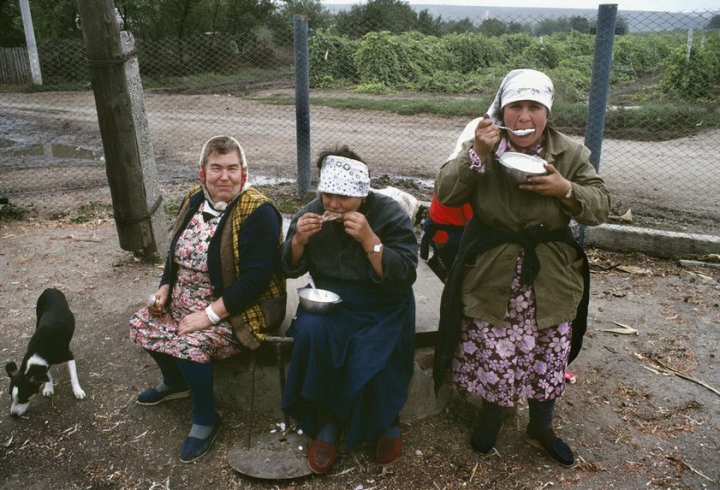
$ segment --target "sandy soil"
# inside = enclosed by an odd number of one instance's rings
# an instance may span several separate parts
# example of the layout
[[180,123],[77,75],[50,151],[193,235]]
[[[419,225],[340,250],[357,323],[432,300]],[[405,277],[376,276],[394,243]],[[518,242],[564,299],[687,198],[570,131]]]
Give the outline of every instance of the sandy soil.
[[[498,443],[498,454],[484,460],[471,451],[468,442],[475,416],[472,406],[459,398],[441,414],[404,424],[405,450],[401,461],[384,472],[372,461],[370,446],[342,455],[331,475],[279,481],[258,480],[239,475],[226,463],[226,453],[245,439],[250,415],[246,407],[219,403],[226,424],[210,454],[193,465],[179,463],[177,450],[189,426],[190,405],[186,400],[145,408],[134,403],[138,391],[156,382],[156,371],[149,358],[129,342],[127,320],[157,284],[161,271],[120,250],[113,221],[104,219],[76,225],[63,220],[49,221],[0,222],[0,350],[3,362],[20,360],[33,329],[35,299],[46,286],[64,290],[78,322],[73,343],[81,383],[88,396],[84,401],[73,398],[65,367],[55,368],[56,394],[51,398],[35,397],[25,417],[11,419],[6,384],[0,390],[0,488],[5,489],[165,489],[176,488],[339,489],[451,489],[464,488],[521,489],[571,488],[578,489],[684,489],[719,488],[720,476],[720,372],[717,368],[720,330],[720,269],[690,269],[640,255],[618,255],[590,249],[593,266],[590,323],[583,353],[571,368],[578,376],[577,384],[570,384],[557,409],[557,430],[578,454],[578,464],[572,469],[561,468],[521,440],[528,413],[522,405],[505,426]],[[282,420],[254,413],[255,430],[268,431]],[[623,325],[637,330],[636,336],[608,332]],[[249,386],[236,386],[239,394],[249,392]]]

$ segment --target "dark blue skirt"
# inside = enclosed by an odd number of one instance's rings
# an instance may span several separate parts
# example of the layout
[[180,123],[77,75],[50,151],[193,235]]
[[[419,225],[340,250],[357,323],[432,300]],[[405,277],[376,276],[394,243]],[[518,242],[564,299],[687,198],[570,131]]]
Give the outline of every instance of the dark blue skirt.
[[351,450],[364,441],[371,440],[383,434],[397,417],[407,398],[407,390],[414,368],[415,304],[412,288],[400,293],[389,293],[378,288],[363,284],[315,279],[319,287],[336,293],[344,300],[326,315],[320,315],[307,312],[300,306],[287,334],[295,339],[283,397],[283,410],[297,421],[310,438],[315,438],[319,429],[319,408],[341,419],[346,430],[345,444]]

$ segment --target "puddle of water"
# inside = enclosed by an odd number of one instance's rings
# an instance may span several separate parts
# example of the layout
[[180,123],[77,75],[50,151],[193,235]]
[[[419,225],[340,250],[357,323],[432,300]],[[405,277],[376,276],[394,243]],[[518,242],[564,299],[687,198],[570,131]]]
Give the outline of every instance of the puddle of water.
[[12,156],[43,156],[45,153],[43,145],[38,143],[31,146],[31,147],[20,150],[17,150],[11,153]]
[[258,175],[251,175],[251,180],[254,185],[274,185],[286,183],[294,183],[298,181],[296,179],[284,178],[266,176]]
[[[41,143],[37,143],[29,147],[12,152],[11,155],[16,156],[44,156],[48,158],[81,159],[88,160],[94,160],[98,159],[102,156],[101,152],[63,144],[54,143],[49,145],[45,145]],[[15,143],[8,140],[0,140],[10,143],[4,146],[10,146]],[[0,143],[1,148],[3,143]]]
[[102,156],[101,152],[68,145],[58,144],[52,144],[52,156],[58,158],[66,158],[89,159],[97,159]]

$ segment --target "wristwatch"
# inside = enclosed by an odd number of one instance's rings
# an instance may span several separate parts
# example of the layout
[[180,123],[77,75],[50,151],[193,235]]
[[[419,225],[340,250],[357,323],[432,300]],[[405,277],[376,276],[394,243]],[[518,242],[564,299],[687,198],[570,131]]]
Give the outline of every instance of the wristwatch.
[[573,194],[573,191],[572,184],[569,190],[568,190],[566,194],[564,194],[563,198],[567,199],[571,198]]
[[370,256],[381,252],[383,245],[382,243],[377,243],[379,244],[374,245],[371,251],[367,252],[367,255]]

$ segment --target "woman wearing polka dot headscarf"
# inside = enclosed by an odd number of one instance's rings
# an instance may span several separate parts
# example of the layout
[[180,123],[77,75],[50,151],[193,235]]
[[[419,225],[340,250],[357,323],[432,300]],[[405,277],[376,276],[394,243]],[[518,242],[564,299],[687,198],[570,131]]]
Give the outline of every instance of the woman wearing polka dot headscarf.
[[370,191],[370,180],[367,166],[357,154],[345,147],[321,154],[318,160],[321,172],[317,188],[319,196],[294,216],[282,249],[281,261],[285,277],[298,277],[309,271],[318,287],[338,294],[343,301],[327,314],[315,314],[299,308],[288,333],[294,337],[294,347],[283,398],[283,409],[296,420],[313,440],[309,449],[308,464],[314,473],[325,473],[335,461],[343,432],[346,447],[351,450],[365,440],[376,443],[376,460],[383,465],[392,464],[400,454],[402,446],[398,415],[407,398],[407,389],[413,370],[415,307],[412,285],[415,281],[418,245],[411,220],[400,204],[390,197]]

